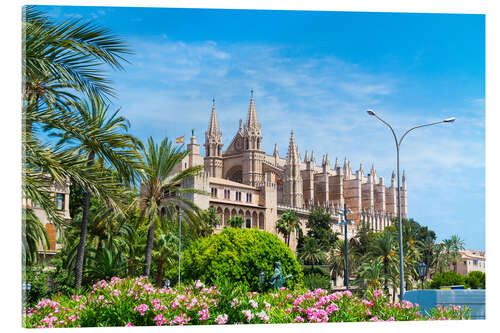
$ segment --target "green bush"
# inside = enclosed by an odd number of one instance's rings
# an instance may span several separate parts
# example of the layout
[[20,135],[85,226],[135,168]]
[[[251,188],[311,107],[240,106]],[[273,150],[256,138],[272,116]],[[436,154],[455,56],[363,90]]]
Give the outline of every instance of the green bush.
[[329,273],[324,269],[318,266],[314,266],[314,270],[313,271],[311,266],[303,266],[303,272],[304,276],[308,275],[309,274],[318,274],[327,277],[329,277]]
[[264,271],[266,275],[265,287],[269,289],[269,280],[273,273],[276,262],[280,261],[285,275],[294,275],[291,279],[287,280],[287,286],[292,287],[303,282],[303,274],[302,269],[290,248],[275,235],[271,233],[254,229],[247,229],[225,228],[221,233],[213,235],[207,238],[200,238],[182,253],[181,274],[184,282],[200,280],[208,284],[213,284],[219,279],[224,278],[240,284],[244,288],[256,291],[260,290],[259,279],[259,272]]
[[331,285],[330,280],[328,277],[321,274],[315,273],[311,273],[313,274],[308,274],[304,275],[304,283],[305,287],[311,290],[318,289],[318,288],[322,289],[329,290],[331,289]]
[[460,285],[464,285],[467,289],[467,285],[465,277],[453,271],[447,271],[442,273],[434,275],[430,284],[430,288],[433,289],[438,289],[442,286]]
[[469,273],[465,279],[467,283],[471,289],[485,289],[485,273],[484,273],[480,271],[471,271],[473,272],[469,272]]
[[244,223],[244,219],[240,216],[232,216],[227,222],[227,223],[230,227],[237,228],[241,228]]

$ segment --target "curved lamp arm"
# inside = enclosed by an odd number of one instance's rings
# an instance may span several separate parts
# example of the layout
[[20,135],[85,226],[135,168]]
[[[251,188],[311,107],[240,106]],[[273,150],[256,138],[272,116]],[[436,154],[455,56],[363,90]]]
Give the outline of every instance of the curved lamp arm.
[[[375,117],[381,121],[382,122],[389,127],[394,137],[397,148],[399,151],[399,149],[400,141],[399,143],[396,134],[391,125],[378,116],[378,115],[374,113],[370,114]],[[406,136],[406,133],[405,134]]]
[[415,126],[409,129],[404,133],[400,139],[398,144],[401,145],[402,142],[405,136],[411,131],[418,128],[429,126],[445,122],[446,121],[437,121],[439,122],[435,122],[421,125]]

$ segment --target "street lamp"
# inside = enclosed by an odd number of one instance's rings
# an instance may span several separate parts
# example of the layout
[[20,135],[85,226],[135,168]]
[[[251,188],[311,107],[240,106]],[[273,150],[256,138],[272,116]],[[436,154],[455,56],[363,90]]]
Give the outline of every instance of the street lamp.
[[181,275],[181,224],[182,214],[179,208],[179,213],[178,217],[179,221],[179,230],[178,249],[178,286],[180,289]]
[[346,290],[349,290],[349,278],[348,257],[348,234],[347,230],[348,224],[353,224],[352,220],[348,219],[346,215],[352,215],[352,210],[348,209],[346,204],[344,202],[344,209],[339,212],[344,215],[343,216],[343,220],[339,223],[340,226],[344,225],[345,241],[345,262],[344,283],[346,287]]
[[424,289],[423,287],[423,283],[426,275],[427,273],[427,266],[424,262],[420,262],[417,267],[420,279],[421,279],[422,283],[421,288]]
[[373,110],[367,110],[368,115],[375,117],[390,128],[395,140],[397,156],[397,182],[398,204],[398,215],[399,235],[400,269],[400,298],[402,301],[404,294],[404,278],[403,255],[403,246],[402,231],[401,208],[400,181],[400,169],[399,164],[400,147],[403,140],[406,135],[411,131],[418,128],[423,127],[434,125],[442,123],[451,123],[455,121],[455,117],[448,118],[441,121],[420,125],[415,126],[406,131],[400,138],[399,141],[394,130],[391,125],[378,116]]
[[259,280],[261,292],[262,295],[263,293],[264,284],[266,276],[266,275],[264,271],[261,271],[259,274]]

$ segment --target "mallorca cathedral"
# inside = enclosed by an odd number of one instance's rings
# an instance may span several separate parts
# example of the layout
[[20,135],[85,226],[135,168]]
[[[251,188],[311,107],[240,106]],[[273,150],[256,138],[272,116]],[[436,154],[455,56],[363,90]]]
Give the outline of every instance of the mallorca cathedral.
[[[213,207],[221,216],[224,228],[228,219],[234,216],[242,216],[245,222],[243,228],[256,228],[276,233],[275,225],[281,214],[288,209],[293,210],[302,222],[304,230],[310,210],[319,206],[332,214],[335,222],[335,231],[342,232],[338,223],[341,219],[339,211],[345,203],[351,209],[354,226],[349,228],[350,236],[361,221],[365,221],[375,231],[381,231],[391,223],[391,218],[397,216],[397,195],[396,178],[393,171],[390,186],[386,186],[383,177],[378,177],[373,164],[369,173],[365,175],[362,166],[353,172],[349,161],[345,159],[341,167],[337,158],[332,169],[328,154],[324,155],[318,165],[313,149],[310,155],[306,152],[302,161],[292,130],[285,159],[280,157],[276,143],[272,155],[262,150],[262,136],[252,93],[245,123],[240,119],[238,129],[228,147],[223,151],[222,134],[218,125],[215,102],[212,107],[208,128],[205,134],[205,156],[200,155],[200,147],[193,133],[187,146],[189,153],[176,168],[177,172],[193,166],[204,165],[205,173],[185,182],[182,186],[196,188],[208,192],[211,196],[192,194],[188,197],[202,209]],[[401,192],[402,216],[406,218],[407,207],[406,176],[403,171]],[[292,234],[290,245],[294,251],[296,247],[296,237]]]

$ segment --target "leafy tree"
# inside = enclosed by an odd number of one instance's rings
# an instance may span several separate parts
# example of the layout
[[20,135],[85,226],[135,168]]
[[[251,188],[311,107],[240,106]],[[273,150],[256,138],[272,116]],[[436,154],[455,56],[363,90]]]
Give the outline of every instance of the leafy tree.
[[221,217],[219,213],[212,207],[211,207],[207,209],[198,213],[199,218],[201,226],[201,233],[202,237],[207,237],[211,235],[214,231],[214,230],[217,226],[221,225]]
[[361,287],[367,286],[369,288],[374,289],[378,289],[382,286],[381,281],[385,281],[389,278],[388,273],[385,273],[386,269],[384,265],[383,261],[376,260],[374,261],[363,262],[360,266],[357,273],[357,277],[354,283]]
[[[271,233],[254,229],[225,228],[222,232],[206,238],[200,238],[193,242],[182,254],[181,272],[184,283],[198,279],[207,284],[214,284],[219,279],[225,279],[238,284],[245,289],[260,290],[259,277],[259,272],[265,271],[267,281],[272,276],[276,262],[280,262],[285,275],[294,275],[291,279],[287,280],[287,287],[293,287],[297,283],[302,283],[303,275],[301,266],[297,261],[290,248],[275,235]],[[177,273],[171,272],[172,277]],[[265,283],[269,287],[269,282]]]
[[333,245],[333,244],[337,238],[337,234],[332,230],[333,222],[331,215],[322,208],[316,208],[311,211],[308,220],[306,224],[307,230],[307,236],[312,237],[318,240],[321,246],[326,249]]
[[330,290],[331,288],[330,280],[328,276],[325,276],[321,274],[315,273],[311,274],[304,275],[304,285],[307,289],[312,290],[320,288],[321,289]]
[[188,168],[179,172],[175,173],[175,168],[190,152],[184,151],[182,146],[175,148],[172,142],[169,142],[166,138],[157,146],[151,136],[148,141],[148,147],[143,149],[144,160],[146,161],[147,167],[141,174],[141,194],[139,200],[139,207],[141,210],[141,219],[145,221],[148,226],[148,231],[144,267],[144,275],[149,277],[150,272],[154,240],[155,228],[161,214],[161,210],[164,209],[166,214],[171,218],[175,216],[179,210],[183,212],[184,221],[188,223],[194,223],[199,222],[194,215],[199,208],[184,195],[196,193],[208,195],[208,193],[192,188],[182,187],[181,184],[186,180],[196,176],[202,171],[203,166],[199,166]]
[[389,232],[383,232],[378,234],[374,241],[370,247],[368,256],[374,261],[381,261],[383,266],[384,288],[388,291],[388,279],[390,267],[391,265],[395,265],[398,257],[396,256],[397,252],[395,248],[395,238],[393,234]]
[[230,227],[237,228],[241,228],[244,222],[243,218],[240,216],[232,216],[227,222],[227,223]]
[[153,252],[153,256],[158,258],[157,261],[156,285],[161,288],[163,280],[165,268],[170,268],[175,265],[178,258],[178,237],[172,232],[166,232],[161,228],[158,229],[159,232],[157,237],[155,240],[155,249]]
[[466,282],[471,289],[485,289],[485,273],[484,273],[480,271],[471,271],[467,276],[465,279]]
[[103,280],[108,280],[115,276],[122,276],[126,273],[127,265],[127,261],[125,255],[121,252],[115,250],[111,250],[105,247],[97,251],[92,249],[90,252],[94,252],[95,256],[89,257],[89,263],[86,267],[89,278],[95,281],[105,279]]

